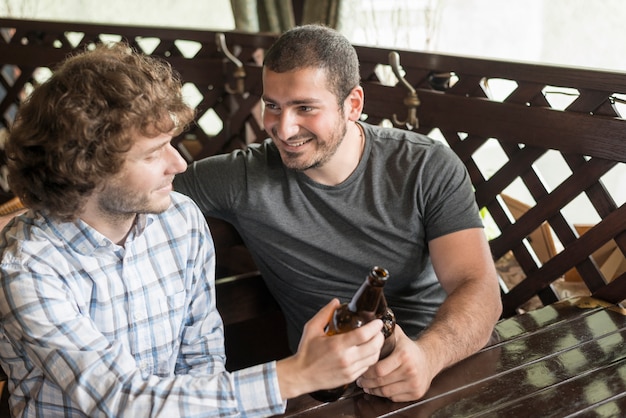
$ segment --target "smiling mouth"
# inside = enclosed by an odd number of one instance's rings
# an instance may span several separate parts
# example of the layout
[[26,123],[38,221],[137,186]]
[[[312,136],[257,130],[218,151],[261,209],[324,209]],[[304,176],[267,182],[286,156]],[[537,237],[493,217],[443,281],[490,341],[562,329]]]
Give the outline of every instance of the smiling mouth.
[[308,139],[296,142],[289,142],[283,141],[285,144],[286,145],[289,147],[295,148],[300,147],[305,144],[313,140],[310,138]]

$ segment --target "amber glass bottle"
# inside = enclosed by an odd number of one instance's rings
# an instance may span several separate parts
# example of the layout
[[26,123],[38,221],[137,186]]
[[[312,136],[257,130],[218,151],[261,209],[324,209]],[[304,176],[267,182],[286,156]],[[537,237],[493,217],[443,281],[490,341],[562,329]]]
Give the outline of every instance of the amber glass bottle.
[[[335,312],[326,329],[327,335],[332,335],[347,332],[363,325],[374,319],[382,319],[385,339],[379,359],[387,357],[395,347],[395,338],[392,337],[395,326],[395,315],[387,305],[383,292],[383,288],[389,277],[388,271],[381,267],[375,266],[370,271],[366,278],[349,303],[343,303]],[[311,393],[312,397],[319,401],[330,402],[337,400],[349,386],[345,385],[333,389],[321,390]]]

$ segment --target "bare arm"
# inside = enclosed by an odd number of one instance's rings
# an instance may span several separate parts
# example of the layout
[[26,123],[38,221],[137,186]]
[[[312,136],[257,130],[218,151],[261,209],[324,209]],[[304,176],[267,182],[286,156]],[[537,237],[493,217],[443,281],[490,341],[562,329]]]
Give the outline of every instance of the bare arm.
[[391,356],[370,368],[358,382],[368,393],[388,397],[395,401],[407,401],[421,398],[428,389],[433,378],[442,370],[478,351],[488,342],[494,326],[501,313],[501,300],[495,268],[483,230],[478,228],[459,231],[436,239],[428,243],[433,265],[438,278],[448,295],[431,324],[416,341],[411,341],[398,326],[396,333],[397,345]]
[[499,287],[494,263],[482,229],[468,229],[433,240],[430,244],[431,257],[435,271],[448,296],[440,308],[433,322],[420,338],[420,343],[431,359],[436,359],[435,367],[440,370],[451,365],[472,354],[484,346],[488,341],[502,310]]

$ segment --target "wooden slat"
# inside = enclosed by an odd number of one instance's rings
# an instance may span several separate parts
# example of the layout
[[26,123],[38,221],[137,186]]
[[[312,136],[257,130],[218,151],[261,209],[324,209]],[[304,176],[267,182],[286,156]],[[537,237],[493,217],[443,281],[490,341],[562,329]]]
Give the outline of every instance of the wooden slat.
[[[442,72],[453,71],[459,74],[480,74],[486,77],[528,82],[534,82],[538,84],[615,92],[621,92],[626,91],[626,72],[610,71],[602,71],[598,69],[554,66],[537,63],[512,63],[505,60],[498,60],[447,55],[395,49],[399,54],[402,67],[408,74],[414,69],[424,69],[436,72]],[[356,45],[360,61],[373,62],[387,64],[389,49],[383,49]]]
[[[570,379],[561,384],[543,388],[529,389],[525,397],[519,398],[509,402],[497,405],[489,409],[484,409],[480,412],[497,416],[519,416],[528,412],[531,404],[534,411],[547,411],[555,416],[565,416],[579,412],[583,409],[593,409],[613,400],[616,393],[626,392],[626,358],[626,352],[620,349],[619,353],[622,357],[607,362],[608,366],[602,368],[589,370],[582,368],[571,374]],[[610,341],[598,341],[598,351],[609,349],[619,341],[623,344],[624,338],[623,333],[620,337],[608,339]],[[568,356],[560,356],[556,361],[570,361],[580,355],[584,355],[583,350],[576,350]],[[554,365],[550,364],[537,364],[534,369],[553,367],[552,373],[557,374],[558,363]],[[529,367],[524,373],[533,373],[533,367]],[[569,402],[563,402],[564,396]],[[568,367],[569,371],[574,367]]]
[[588,162],[588,169],[584,171],[580,170],[573,174],[557,187],[550,195],[546,197],[537,205],[531,208],[518,219],[516,223],[512,226],[500,236],[495,238],[491,242],[491,246],[494,251],[494,255],[497,259],[504,254],[507,248],[511,248],[514,244],[524,237],[528,236],[534,229],[553,214],[558,212],[576,197],[585,189],[592,185],[613,166],[613,162],[609,161],[593,159]]
[[548,306],[538,309],[500,321],[496,326],[494,331],[498,341],[507,341],[522,336],[537,332],[543,329],[560,325],[568,321],[581,318],[606,308],[610,304],[588,297],[577,297],[563,300]]

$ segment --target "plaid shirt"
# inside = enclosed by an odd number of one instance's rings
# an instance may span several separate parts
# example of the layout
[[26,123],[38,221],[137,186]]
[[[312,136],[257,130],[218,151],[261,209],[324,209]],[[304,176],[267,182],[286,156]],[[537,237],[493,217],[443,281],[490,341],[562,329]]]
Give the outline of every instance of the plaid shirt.
[[14,416],[117,417],[163,416],[168,417],[235,416],[260,416],[281,413],[286,407],[280,396],[274,361],[232,373],[226,371],[222,321],[216,308],[214,281],[214,246],[203,216],[188,198],[172,192],[173,205],[161,215],[140,215],[124,246],[116,245],[82,221],[62,223],[28,212],[9,224],[0,236],[0,363],[9,376],[10,404]]

